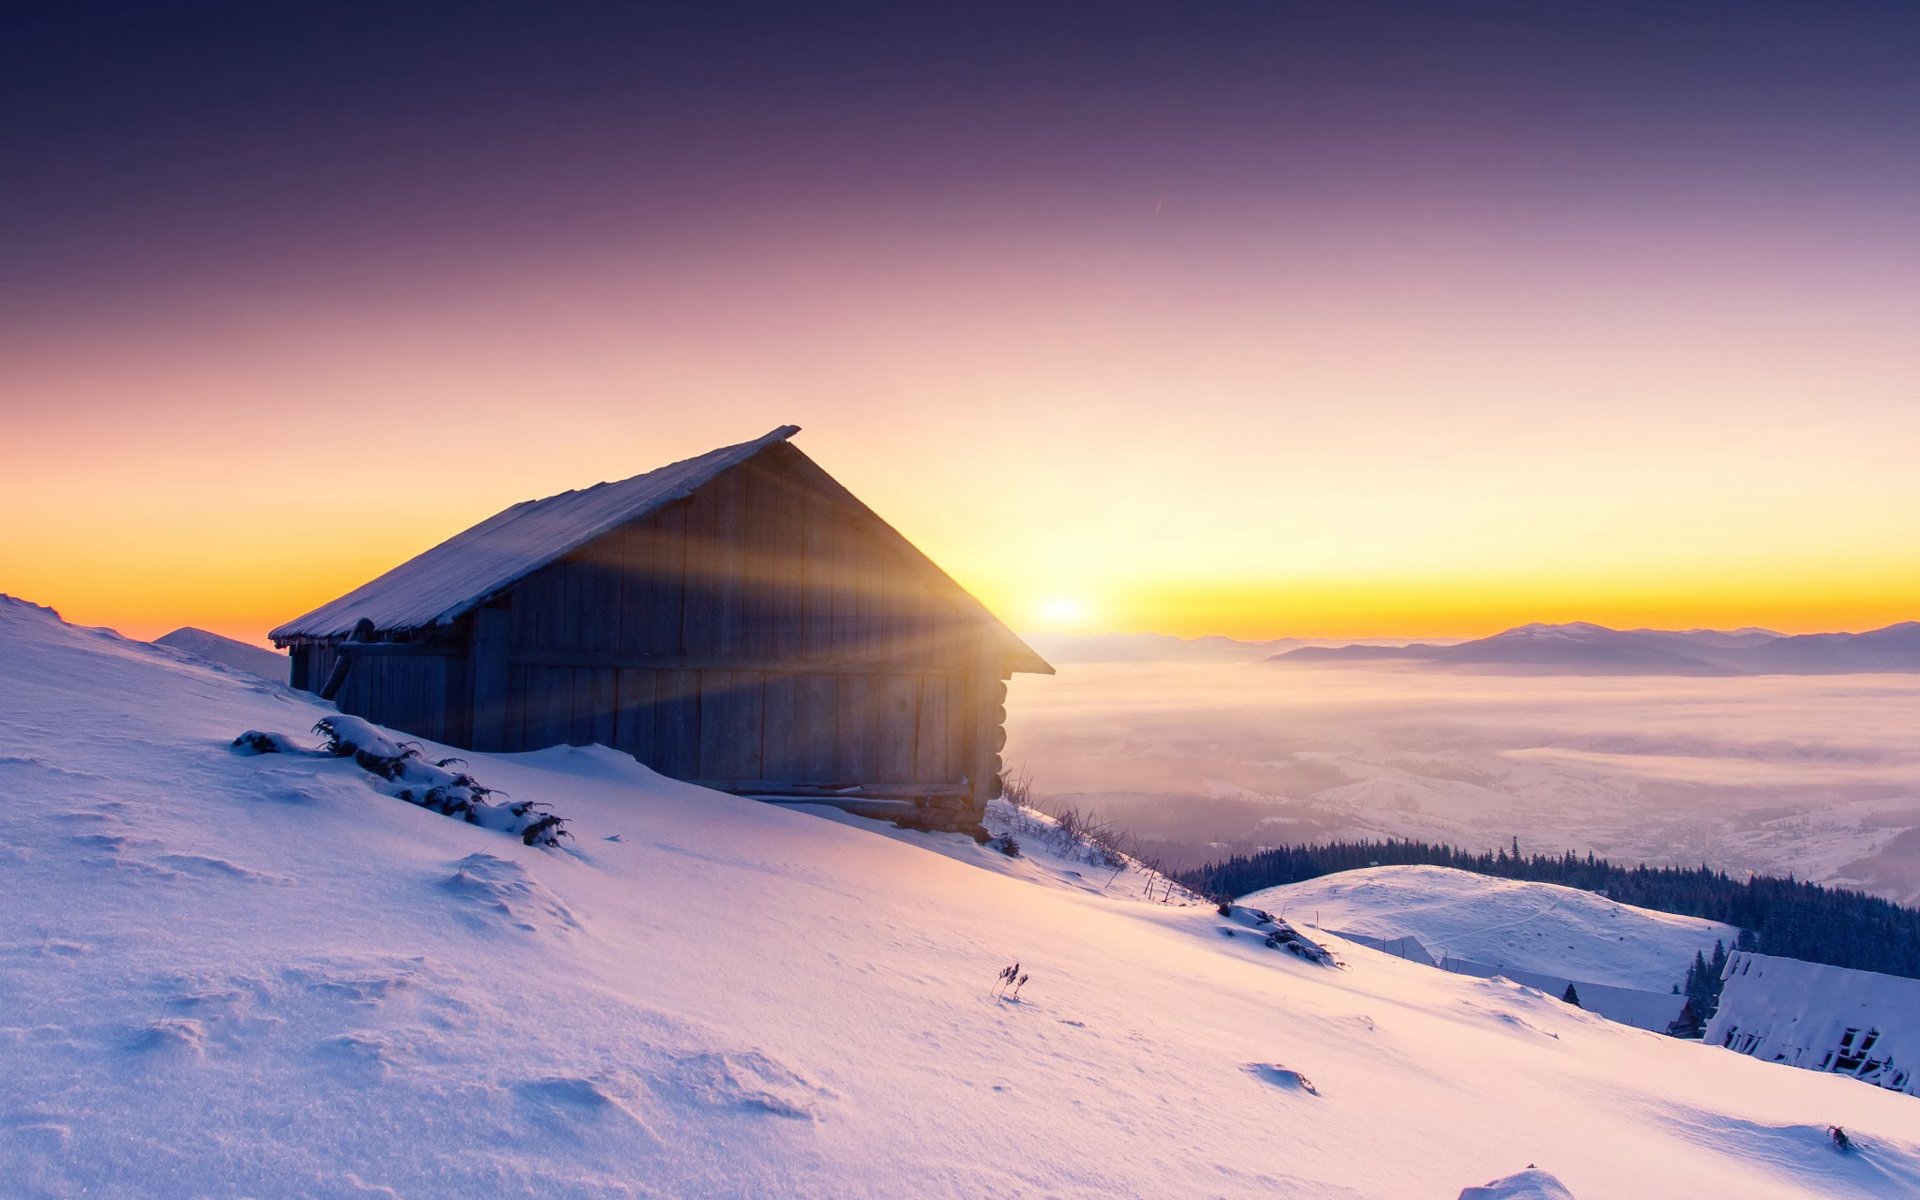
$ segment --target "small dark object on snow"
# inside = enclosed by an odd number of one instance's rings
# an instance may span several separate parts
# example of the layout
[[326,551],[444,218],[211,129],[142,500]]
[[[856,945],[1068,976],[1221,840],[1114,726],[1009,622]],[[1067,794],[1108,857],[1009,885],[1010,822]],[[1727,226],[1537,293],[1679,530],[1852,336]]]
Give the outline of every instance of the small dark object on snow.
[[524,844],[531,846],[562,836],[569,836],[562,827],[564,821],[554,814],[548,813],[541,816],[521,832],[522,839]]
[[1570,981],[1561,998],[1563,1002],[1576,1007],[1582,1007],[1580,999],[1574,984]]
[[1018,986],[1025,982],[1026,977],[1020,973],[1020,963],[1016,960],[1013,964],[1001,970],[997,976],[998,982],[996,994],[1005,995],[1010,986],[1017,995]]
[[1831,1125],[1826,1129],[1835,1146],[1843,1151],[1853,1149],[1855,1144],[1843,1128],[1837,1125]]
[[234,739],[230,746],[236,751],[246,754],[268,754],[281,752],[279,740],[275,735],[255,730],[248,730]]
[[1021,850],[1019,842],[1011,833],[1007,833],[993,839],[987,844],[1007,857],[1014,858],[1019,857]]

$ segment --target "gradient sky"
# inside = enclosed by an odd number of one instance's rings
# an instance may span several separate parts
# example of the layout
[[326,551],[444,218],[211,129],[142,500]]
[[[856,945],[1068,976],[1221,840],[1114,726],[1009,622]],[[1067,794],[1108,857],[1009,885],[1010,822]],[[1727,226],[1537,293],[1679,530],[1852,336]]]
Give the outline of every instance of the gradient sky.
[[1017,626],[1259,635],[1471,635],[1530,620],[1855,629],[1920,615],[1920,7],[1834,4],[1382,5],[1250,1],[1236,4],[976,5],[169,5],[7,4],[0,18],[0,589],[145,637],[188,622],[250,639],[516,500],[618,477],[793,421],[803,447]]

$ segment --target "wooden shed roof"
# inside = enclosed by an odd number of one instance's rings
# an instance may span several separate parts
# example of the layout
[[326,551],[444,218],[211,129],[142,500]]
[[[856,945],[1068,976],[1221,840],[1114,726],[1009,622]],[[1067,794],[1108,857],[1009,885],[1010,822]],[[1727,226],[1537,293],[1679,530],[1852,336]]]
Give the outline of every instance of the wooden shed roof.
[[[544,567],[625,524],[687,497],[717,476],[792,438],[800,427],[787,424],[753,440],[724,447],[631,478],[516,504],[336,599],[274,629],[269,636],[277,642],[346,637],[362,618],[384,633],[404,633],[445,626]],[[907,540],[876,517],[878,525],[950,585],[958,600],[1004,637],[1009,664],[1017,671],[1052,673],[1052,667]]]

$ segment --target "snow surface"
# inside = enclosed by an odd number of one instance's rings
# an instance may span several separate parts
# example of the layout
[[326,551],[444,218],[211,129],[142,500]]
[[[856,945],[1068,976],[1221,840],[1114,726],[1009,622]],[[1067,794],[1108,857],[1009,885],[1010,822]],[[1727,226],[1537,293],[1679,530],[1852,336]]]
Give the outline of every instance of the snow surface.
[[1730,925],[1624,905],[1590,892],[1556,885],[1499,879],[1444,867],[1388,866],[1345,872],[1252,893],[1243,902],[1277,911],[1296,923],[1387,940],[1413,936],[1434,959],[1465,959],[1499,968],[1567,979],[1663,993],[1681,981],[1696,952],[1710,952],[1716,938],[1731,949],[1739,931]]
[[[465,757],[477,778],[571,818],[575,849],[546,851],[381,795],[349,760],[235,754],[227,743],[244,728],[304,730],[332,710],[296,694],[0,600],[0,799],[10,817],[0,848],[0,1190],[11,1196],[1131,1196],[1436,1197],[1537,1165],[1577,1197],[1882,1197],[1920,1192],[1915,1100],[1837,1076],[1778,1069],[1736,1054],[1619,1027],[1509,983],[1454,977],[1353,947],[1338,970],[1272,951],[1209,907],[1146,903],[1032,873],[991,872],[909,839],[670,782],[604,747]],[[1017,958],[1031,978],[1018,1002],[994,998],[994,975]],[[1863,1149],[1843,1154],[1827,1140],[1826,1125],[1843,1124]]]
[[1724,984],[1720,1005],[1706,1031],[1705,1040],[1768,1061],[1815,1070],[1844,1072],[1887,1088],[1920,1096],[1920,980],[1746,952],[1735,952],[1723,972]]

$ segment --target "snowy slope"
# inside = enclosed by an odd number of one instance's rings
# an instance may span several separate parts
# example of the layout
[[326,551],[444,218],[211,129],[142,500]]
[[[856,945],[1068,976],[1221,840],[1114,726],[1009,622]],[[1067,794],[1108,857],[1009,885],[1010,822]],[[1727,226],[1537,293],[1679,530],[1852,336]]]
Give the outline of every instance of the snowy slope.
[[1724,924],[1619,904],[1590,892],[1555,885],[1503,880],[1438,866],[1389,866],[1341,873],[1253,893],[1244,902],[1282,913],[1295,922],[1383,938],[1414,937],[1437,959],[1444,955],[1556,977],[1662,992],[1681,981],[1696,951],[1710,952],[1716,938],[1732,949],[1738,930]]
[[[862,828],[675,784],[601,748],[468,758],[475,777],[572,819],[576,848],[546,851],[387,797],[349,760],[233,754],[227,741],[247,727],[300,733],[327,711],[309,699],[0,601],[0,799],[10,817],[0,848],[0,1179],[8,1196],[1132,1196],[1435,1197],[1539,1165],[1577,1196],[1879,1197],[1920,1191],[1920,1141],[1912,1098],[1615,1026],[1511,984],[1450,976],[1353,947],[1345,970],[1316,967],[1237,935],[1210,908],[1153,904],[1001,873]],[[994,974],[1017,957],[1032,978],[1018,1003],[992,996]],[[1868,1148],[1842,1155],[1822,1132],[1837,1121]]]

